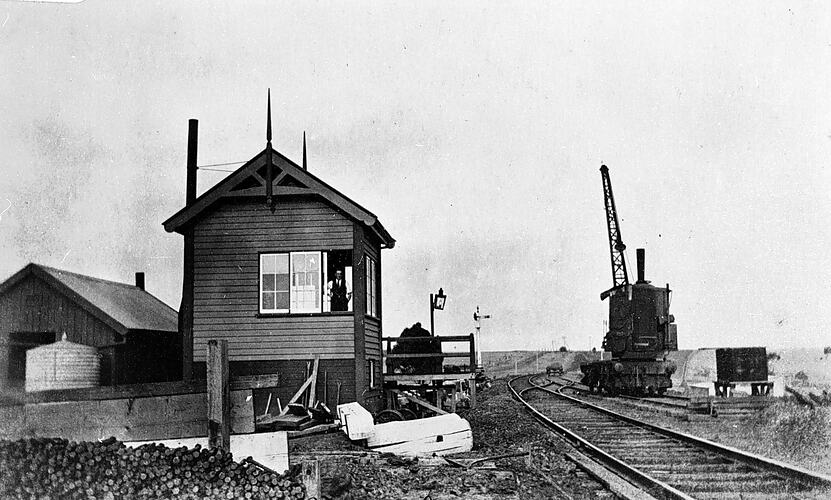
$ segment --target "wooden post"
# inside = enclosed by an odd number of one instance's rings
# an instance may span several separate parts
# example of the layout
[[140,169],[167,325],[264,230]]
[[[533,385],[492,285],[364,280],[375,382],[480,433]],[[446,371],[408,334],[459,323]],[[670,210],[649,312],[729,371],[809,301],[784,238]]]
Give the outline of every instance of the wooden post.
[[474,333],[470,333],[470,372],[475,374],[476,370],[476,357],[475,340]]
[[306,498],[313,499],[320,499],[321,495],[320,472],[318,459],[313,459],[315,460],[303,461],[301,467],[301,481],[305,488],[306,492]]
[[470,408],[472,409],[476,407],[476,380],[474,375],[474,378],[473,378],[469,380],[470,388]]
[[210,340],[208,344],[207,359],[207,391],[208,413],[208,443],[210,448],[219,448],[230,451],[230,392],[228,354],[228,340]]
[[311,376],[312,380],[310,386],[307,407],[313,407],[317,399],[316,395],[317,393],[317,380],[319,365],[319,355],[315,355],[313,365]]

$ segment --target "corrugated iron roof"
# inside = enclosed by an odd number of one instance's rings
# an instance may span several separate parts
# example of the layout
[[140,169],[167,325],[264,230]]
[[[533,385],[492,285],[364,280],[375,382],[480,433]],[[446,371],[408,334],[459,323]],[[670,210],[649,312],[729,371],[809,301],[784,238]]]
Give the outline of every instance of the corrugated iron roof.
[[64,286],[83,300],[79,301],[70,294],[66,294],[86,308],[92,307],[110,320],[105,322],[117,328],[123,334],[130,330],[154,330],[174,333],[178,331],[178,315],[176,311],[148,292],[132,285],[105,280],[32,263],[0,285],[0,293],[31,273],[37,275],[57,288]]

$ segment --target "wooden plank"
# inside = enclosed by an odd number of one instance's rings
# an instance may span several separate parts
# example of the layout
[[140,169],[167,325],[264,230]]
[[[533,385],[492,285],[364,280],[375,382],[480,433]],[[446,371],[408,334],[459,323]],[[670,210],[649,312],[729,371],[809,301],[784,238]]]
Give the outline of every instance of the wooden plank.
[[317,248],[328,248],[327,243],[331,242],[336,243],[344,241],[345,235],[326,230],[315,232],[303,232],[287,233],[283,231],[274,234],[250,236],[243,238],[231,235],[197,239],[196,243],[203,252],[209,249],[214,253],[232,254],[243,249],[251,249],[259,251],[264,245],[275,246],[281,249],[286,248],[295,242],[317,242]]
[[471,428],[468,422],[455,414],[444,414],[438,416],[415,420],[391,422],[375,425],[371,436],[367,437],[367,444],[372,450],[411,456],[456,453],[472,450],[473,441]]
[[[264,347],[271,342],[279,342],[280,350],[305,349],[307,353],[315,343],[325,343],[327,347],[339,351],[345,349],[350,350],[353,344],[351,339],[347,340],[338,337],[327,335],[321,335],[316,339],[308,341],[296,341],[279,338],[271,339],[266,338],[259,342],[253,341],[250,337],[246,337],[249,341],[239,341],[231,336],[224,337],[232,346],[232,350],[251,349],[256,349]],[[196,337],[194,345],[206,345],[209,340],[200,336]],[[211,339],[216,339],[217,335],[211,335]]]
[[350,402],[352,403],[340,404],[335,408],[344,431],[351,441],[371,438],[374,433],[374,420],[372,414],[370,413],[357,402]]
[[475,378],[475,373],[441,374],[426,374],[422,375],[396,374],[385,373],[384,376],[386,381],[407,382],[421,382],[444,381],[467,380],[471,380]]
[[[253,359],[286,359],[297,356],[301,357],[292,359],[308,359],[309,352],[309,348],[285,349],[277,347],[279,343],[274,344],[275,347],[267,347],[272,344],[263,345],[258,348],[244,349],[235,349],[233,343],[229,343],[229,353],[234,360],[238,360],[242,356],[249,356]],[[338,357],[352,354],[352,349],[344,348],[315,347],[314,350],[323,358],[327,356]],[[195,358],[200,357],[204,358],[205,354],[204,344],[200,344],[194,343],[194,351],[198,349],[202,353],[198,356],[194,353]]]
[[[290,404],[295,403],[311,384],[313,377],[306,378],[306,380],[292,397],[285,405],[284,409],[280,413],[280,415],[285,415],[287,412]],[[319,363],[320,357],[316,355],[315,362],[314,377],[316,377],[317,371],[317,364]]]
[[309,395],[309,402],[307,407],[315,407],[316,398],[317,380],[319,363],[320,359],[319,356],[315,356],[313,369],[311,377],[312,381],[310,386]]
[[[279,473],[283,473],[289,469],[289,459],[287,435],[285,431],[252,434],[251,433],[232,435],[230,441],[230,450],[234,457],[251,457],[257,462]],[[129,441],[124,444],[133,448],[152,443],[159,443],[171,448],[184,447],[192,448],[198,444],[204,447],[208,446],[208,438],[204,437],[163,440],[135,441]]]
[[413,403],[428,409],[440,415],[449,413],[442,409],[435,406],[421,399],[396,389],[388,389],[388,391],[392,393],[403,397]]
[[[293,361],[308,360],[309,352],[301,353],[292,353],[288,354],[277,351],[269,352],[265,354],[252,352],[245,352],[235,353],[231,350],[229,359],[233,362],[245,361],[252,362],[262,361],[266,362],[283,361]],[[320,360],[353,360],[352,353],[342,353],[320,354]],[[206,353],[204,349],[197,353],[195,349],[194,354],[194,360],[198,362],[204,362]]]
[[[141,439],[161,439],[207,435],[207,420],[206,416],[207,398],[205,393],[127,399],[54,402],[28,404],[7,409],[3,413],[3,417],[11,417],[0,426],[0,437],[11,439],[27,437],[61,437],[73,440],[97,440],[113,436],[120,440]],[[254,432],[254,423],[252,394],[250,390],[231,392],[232,405],[230,414],[232,432]]]
[[469,358],[470,353],[466,352],[450,352],[446,353],[409,353],[405,354],[391,353],[386,354],[387,359],[400,358]]
[[306,498],[316,499],[321,498],[321,490],[320,467],[317,459],[302,461],[301,468],[301,473],[300,478],[306,493]]
[[351,228],[351,221],[343,218],[333,218],[326,214],[309,213],[300,218],[293,218],[283,217],[273,220],[264,220],[254,223],[242,220],[244,217],[227,219],[222,221],[212,221],[200,224],[199,234],[212,234],[216,233],[245,235],[250,233],[255,234],[268,234],[280,229],[290,229],[312,227]]
[[[18,405],[51,402],[82,400],[132,399],[145,397],[178,395],[182,394],[205,393],[207,389],[206,379],[187,382],[182,381],[170,382],[136,384],[116,386],[104,386],[91,388],[73,389],[27,393],[14,403]],[[278,374],[231,377],[230,383],[231,390],[236,391],[257,388],[279,387],[280,379]]]

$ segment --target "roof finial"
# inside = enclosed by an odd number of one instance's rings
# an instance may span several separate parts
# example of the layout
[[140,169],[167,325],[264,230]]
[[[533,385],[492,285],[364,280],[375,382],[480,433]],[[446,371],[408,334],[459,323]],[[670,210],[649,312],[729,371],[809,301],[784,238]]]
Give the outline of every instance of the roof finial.
[[270,87],[268,90],[268,95],[267,126],[266,136],[269,146],[272,138],[271,113],[270,91]]
[[303,141],[302,162],[302,166],[303,170],[307,170],[307,161],[306,140],[306,134],[304,130],[303,135]]
[[273,213],[275,209],[272,184],[274,176],[273,169],[271,137],[272,139],[271,116],[270,87],[268,91],[267,133],[267,143],[265,152],[266,156],[266,176],[265,181],[266,203]]

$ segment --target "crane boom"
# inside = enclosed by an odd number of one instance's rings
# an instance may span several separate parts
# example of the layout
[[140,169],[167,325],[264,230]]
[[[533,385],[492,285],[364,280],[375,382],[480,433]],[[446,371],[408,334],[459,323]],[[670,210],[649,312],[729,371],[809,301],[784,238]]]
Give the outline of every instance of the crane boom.
[[600,169],[602,178],[604,193],[604,201],[608,232],[613,280],[613,287],[601,294],[601,301],[622,287],[629,285],[629,283],[624,252],[626,247],[622,240],[609,172],[607,166],[602,165]]

